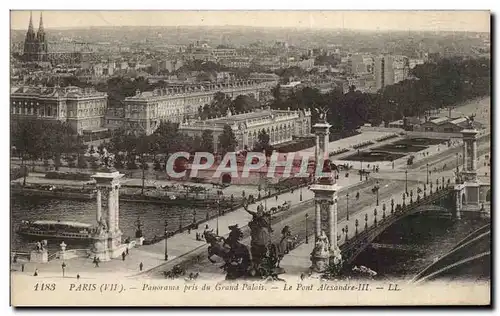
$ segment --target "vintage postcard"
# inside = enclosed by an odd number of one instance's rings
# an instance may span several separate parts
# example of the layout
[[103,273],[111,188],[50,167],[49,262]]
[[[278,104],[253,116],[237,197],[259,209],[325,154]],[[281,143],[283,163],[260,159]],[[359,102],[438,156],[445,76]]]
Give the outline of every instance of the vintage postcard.
[[377,306],[491,305],[491,76],[490,11],[11,11],[10,66],[10,255],[11,305],[17,306]]

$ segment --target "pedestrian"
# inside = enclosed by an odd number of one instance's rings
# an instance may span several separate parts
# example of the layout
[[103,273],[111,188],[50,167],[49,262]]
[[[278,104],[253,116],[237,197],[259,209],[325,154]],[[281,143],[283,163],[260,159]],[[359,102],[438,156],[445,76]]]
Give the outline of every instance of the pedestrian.
[[276,201],[278,201],[278,195],[276,195],[275,198]]
[[25,268],[24,264],[24,262],[21,266],[21,270],[23,273]]
[[79,280],[80,279],[80,275],[78,273],[76,276],[77,280]]
[[126,255],[129,255],[129,249],[127,246],[126,251]]
[[144,270],[143,269],[143,264],[144,263],[140,262],[139,267],[140,271]]
[[125,252],[122,252],[122,261],[126,261],[125,260],[126,255]]
[[34,274],[34,276],[38,276],[38,269],[35,269]]
[[192,233],[191,232],[191,227],[188,227],[188,234]]

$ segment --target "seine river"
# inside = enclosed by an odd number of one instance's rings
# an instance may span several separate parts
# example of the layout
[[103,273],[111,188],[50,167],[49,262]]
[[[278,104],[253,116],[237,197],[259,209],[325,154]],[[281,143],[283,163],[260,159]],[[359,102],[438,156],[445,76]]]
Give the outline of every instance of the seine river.
[[[406,217],[391,227],[378,237],[374,242],[376,243],[392,245],[410,246],[418,251],[391,249],[375,249],[371,248],[367,249],[355,259],[354,265],[364,265],[379,273],[377,277],[382,279],[395,277],[397,278],[410,279],[415,275],[433,262],[433,261],[449,252],[457,243],[471,233],[489,222],[487,219],[470,219],[464,218],[458,221],[451,219],[434,217],[423,215],[419,215]],[[489,276],[489,270],[482,271],[483,276]]]
[[[11,197],[12,248],[14,250],[20,251],[29,249],[29,243],[33,241],[25,238],[23,238],[14,232],[16,228],[22,220],[66,220],[92,224],[96,224],[96,201],[91,201],[65,200],[29,197],[29,199],[20,197]],[[193,222],[193,216],[195,215],[198,221],[206,218],[206,210],[202,209],[197,209],[196,214],[193,214],[194,209],[176,206],[169,206],[158,204],[153,204],[126,202],[120,202],[120,227],[123,233],[124,239],[128,236],[135,237],[136,223],[138,216],[143,226],[143,233],[148,240],[156,235],[161,236],[164,232],[164,221],[168,219],[168,230],[177,230],[181,221],[184,227]],[[51,246],[49,240],[49,248],[54,249],[55,245]],[[216,212],[216,210],[211,210],[211,212]]]

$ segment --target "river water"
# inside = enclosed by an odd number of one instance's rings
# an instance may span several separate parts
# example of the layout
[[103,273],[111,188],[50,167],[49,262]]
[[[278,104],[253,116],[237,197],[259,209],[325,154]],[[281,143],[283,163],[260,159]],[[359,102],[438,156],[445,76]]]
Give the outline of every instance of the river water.
[[[33,197],[25,198],[17,196],[11,198],[11,215],[12,239],[11,241],[12,249],[18,251],[25,251],[32,247],[30,243],[34,241],[28,238],[24,238],[17,234],[15,230],[22,220],[49,220],[74,221],[91,224],[96,224],[96,211],[97,207],[95,201],[66,200]],[[205,219],[207,210],[203,209],[198,209],[176,206],[169,206],[158,204],[154,204],[127,202],[120,202],[120,220],[119,224],[123,233],[123,237],[135,237],[136,223],[138,216],[143,226],[143,233],[146,239],[152,238],[156,235],[161,236],[164,234],[164,221],[168,219],[168,230],[174,231],[178,229],[180,222],[185,227],[193,222],[193,216],[196,216],[197,221]],[[51,245],[49,240],[49,249],[58,245]],[[211,213],[217,210],[209,209]],[[103,212],[105,209],[105,205],[103,205]],[[196,214],[192,214],[195,210]]]
[[[448,252],[465,237],[489,222],[489,220],[480,218],[455,220],[448,218],[442,218],[423,215],[414,215],[403,219],[392,226],[377,238],[374,242],[386,245],[402,245],[415,250],[408,250],[380,248],[376,249],[372,248],[367,249],[354,260],[353,265],[363,265],[377,272],[377,278],[384,279],[396,278],[401,279],[411,279],[434,261]],[[484,275],[489,276],[490,271],[481,271]]]

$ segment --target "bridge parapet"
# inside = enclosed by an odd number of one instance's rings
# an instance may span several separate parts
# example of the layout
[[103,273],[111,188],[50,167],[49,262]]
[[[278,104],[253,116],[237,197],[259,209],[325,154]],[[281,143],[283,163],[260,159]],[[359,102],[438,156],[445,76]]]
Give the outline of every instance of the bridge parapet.
[[[382,211],[376,208],[374,209],[373,214],[369,216],[368,213],[360,214],[362,217],[354,218],[354,229],[349,229],[349,225],[343,228],[338,228],[342,230],[342,235],[337,236],[342,254],[345,263],[350,263],[378,236],[389,227],[403,218],[410,215],[425,211],[436,212],[441,212],[447,208],[436,206],[428,206],[437,202],[444,201],[453,196],[453,187],[444,185],[421,198],[419,193],[416,199],[411,199],[407,204],[403,195],[396,200],[392,198],[390,209],[382,205]],[[349,231],[353,232],[349,237]]]

